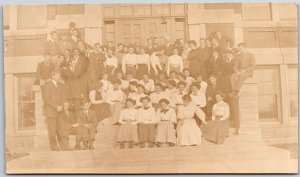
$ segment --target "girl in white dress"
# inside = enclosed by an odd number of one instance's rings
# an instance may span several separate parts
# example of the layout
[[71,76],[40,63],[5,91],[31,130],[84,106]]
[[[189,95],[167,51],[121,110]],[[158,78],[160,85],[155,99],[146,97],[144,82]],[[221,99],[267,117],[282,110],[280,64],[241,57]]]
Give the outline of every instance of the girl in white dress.
[[202,110],[195,105],[191,103],[191,97],[188,95],[184,95],[183,98],[183,104],[184,106],[179,107],[177,116],[178,120],[177,133],[177,144],[181,146],[198,145],[202,144],[201,143],[201,137],[202,133],[199,127],[198,127],[194,118],[196,113],[196,117],[202,120],[203,123],[206,124],[205,119],[205,115]]

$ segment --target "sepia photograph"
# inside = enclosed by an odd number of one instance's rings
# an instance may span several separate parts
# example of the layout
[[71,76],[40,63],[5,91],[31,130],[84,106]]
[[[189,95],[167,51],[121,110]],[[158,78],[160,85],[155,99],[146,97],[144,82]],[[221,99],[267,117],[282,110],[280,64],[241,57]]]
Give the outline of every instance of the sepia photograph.
[[197,3],[136,3],[68,4],[3,4],[3,53],[5,122],[5,166],[6,174],[229,174],[263,174],[267,173],[298,174],[298,5],[294,3],[277,3],[273,2],[251,3],[211,3],[207,2]]

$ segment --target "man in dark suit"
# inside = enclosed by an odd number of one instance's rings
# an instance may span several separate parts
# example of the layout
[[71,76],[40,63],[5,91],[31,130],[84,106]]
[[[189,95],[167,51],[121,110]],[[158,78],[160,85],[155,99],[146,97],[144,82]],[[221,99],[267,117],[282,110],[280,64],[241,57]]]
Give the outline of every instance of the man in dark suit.
[[208,73],[208,69],[206,63],[209,58],[207,57],[209,56],[208,51],[206,48],[205,40],[204,38],[200,38],[199,42],[200,46],[197,48],[199,57],[199,61],[201,68],[198,69],[202,72],[200,73],[205,79],[209,77]]
[[79,51],[76,49],[74,49],[73,54],[73,56],[71,60],[70,65],[68,68],[64,68],[63,71],[64,78],[66,78],[66,82],[69,88],[69,98],[70,102],[73,106],[75,114],[78,110],[79,112],[81,102],[83,98],[87,98],[88,94],[87,81],[87,77],[88,61],[84,56],[80,55]]
[[77,121],[76,120],[75,114],[69,110],[69,104],[67,100],[65,100],[63,104],[63,108],[62,112],[59,113],[58,120],[58,132],[59,142],[60,146],[63,151],[69,151],[73,149],[70,147],[69,140],[70,131],[72,127],[72,125],[75,125]]
[[171,56],[173,53],[174,46],[171,44],[171,40],[169,36],[166,36],[165,39],[165,43],[162,47],[162,48],[164,51],[164,52],[167,56]]
[[95,140],[95,135],[97,131],[97,120],[96,115],[94,111],[90,109],[90,103],[88,100],[84,100],[83,103],[83,109],[81,110],[77,113],[77,120],[79,125],[77,129],[76,140],[76,147],[74,147],[78,150],[80,150],[82,149],[81,142],[83,142],[83,149],[85,150],[90,149],[94,149],[94,148],[93,144]]
[[222,75],[223,71],[224,63],[223,59],[219,56],[219,52],[215,50],[214,50],[212,54],[212,58],[209,60],[207,68],[208,72],[208,76],[213,75],[218,78]]
[[44,61],[38,63],[38,64],[36,72],[36,78],[34,82],[35,85],[41,85],[42,97],[44,97],[44,90],[45,86],[50,79],[51,77],[51,73],[55,68],[55,66],[52,61],[51,63],[50,55],[47,53],[45,53],[44,57]]
[[247,78],[252,77],[255,67],[255,60],[253,54],[248,52],[245,47],[246,47],[246,44],[244,43],[240,43],[236,46],[238,46],[240,53],[238,53],[236,57],[236,61],[234,65],[234,74],[232,74],[231,79],[232,90],[233,90],[232,96],[237,96],[238,93],[244,82]]
[[233,41],[228,37],[224,35],[219,31],[217,31],[216,34],[215,38],[218,40],[220,47],[224,50],[231,48],[233,44]]
[[52,31],[50,34],[50,38],[49,39],[46,43],[45,48],[45,52],[48,53],[59,53],[60,49],[59,51],[58,38],[58,36],[56,31]]
[[211,120],[212,114],[212,108],[215,103],[216,103],[216,99],[215,96],[218,90],[217,79],[214,75],[211,75],[209,79],[209,83],[206,90],[206,94],[207,104],[206,103],[207,120]]
[[[225,57],[223,59],[223,63],[222,67],[223,69],[222,74],[219,80],[220,91],[226,95],[227,97],[228,95],[228,94],[232,92],[231,84],[227,84],[231,82],[230,78],[234,71],[233,72],[235,61],[235,59],[233,54],[231,50],[226,50],[225,53]],[[227,98],[226,96],[225,99]]]
[[53,151],[60,151],[60,149],[57,143],[58,129],[57,125],[58,115],[63,109],[62,104],[63,106],[63,102],[66,98],[67,93],[63,86],[61,85],[60,80],[61,80],[60,73],[57,71],[53,71],[51,74],[51,79],[47,84],[45,88],[44,100],[45,108],[45,114],[47,121],[47,123],[49,138],[50,149]]

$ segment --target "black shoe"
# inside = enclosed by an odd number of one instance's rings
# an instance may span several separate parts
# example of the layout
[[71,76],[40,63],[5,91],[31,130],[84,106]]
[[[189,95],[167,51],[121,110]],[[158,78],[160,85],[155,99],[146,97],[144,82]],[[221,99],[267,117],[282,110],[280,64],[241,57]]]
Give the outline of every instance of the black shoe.
[[157,147],[161,147],[161,143],[157,143],[156,145]]
[[133,148],[134,146],[133,142],[131,142],[133,141],[129,142],[129,148]]
[[171,147],[175,146],[175,144],[170,142],[169,144],[168,142],[169,147]]
[[144,142],[140,144],[140,148],[145,148],[145,142]]
[[154,143],[152,142],[150,142],[149,145],[150,148],[153,148],[154,147]]
[[83,149],[80,144],[76,144],[75,149],[76,150],[82,150]]
[[126,143],[122,142],[120,144],[120,149],[124,149],[125,148],[125,144]]

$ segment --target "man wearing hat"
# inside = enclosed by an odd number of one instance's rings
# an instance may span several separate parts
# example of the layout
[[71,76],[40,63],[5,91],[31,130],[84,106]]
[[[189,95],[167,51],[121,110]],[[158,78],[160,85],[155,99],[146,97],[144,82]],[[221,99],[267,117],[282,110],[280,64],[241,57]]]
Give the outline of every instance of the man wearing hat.
[[131,73],[135,79],[136,76],[137,62],[137,56],[138,55],[134,54],[134,49],[133,45],[130,45],[128,48],[128,53],[123,56],[122,65],[122,70],[124,74]]
[[[77,114],[77,119],[79,126],[77,127],[76,140],[76,144],[75,149],[79,150],[83,149],[84,150],[91,149],[89,150],[94,149],[93,142],[94,144],[95,139],[95,135],[97,131],[97,120],[95,112],[91,109],[90,108],[91,103],[87,100],[83,100],[82,109]],[[83,143],[83,147],[82,149],[81,142]]]
[[47,119],[47,125],[48,129],[49,141],[51,151],[60,151],[60,149],[57,142],[58,142],[58,126],[57,128],[58,122],[58,117],[59,113],[63,110],[63,103],[66,98],[67,100],[67,95],[64,90],[64,88],[60,83],[60,81],[61,77],[59,72],[54,70],[51,74],[51,78],[50,80],[45,87],[44,98],[45,111],[45,115]]
[[207,72],[208,76],[213,75],[217,77],[218,78],[222,75],[223,71],[223,67],[224,63],[222,57],[221,55],[220,57],[220,54],[218,50],[213,50],[212,56],[213,57],[209,59]]
[[45,48],[45,52],[48,53],[59,53],[58,37],[58,35],[56,31],[51,31],[50,33],[50,37],[48,41],[46,43]]
[[233,92],[232,95],[234,97],[238,96],[238,93],[242,86],[244,82],[247,78],[252,77],[254,72],[255,66],[255,62],[254,55],[246,50],[246,44],[244,43],[240,43],[237,45],[240,51],[240,53],[241,54],[237,55],[236,61],[234,65],[234,73],[231,77],[231,84]]

